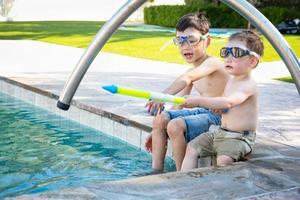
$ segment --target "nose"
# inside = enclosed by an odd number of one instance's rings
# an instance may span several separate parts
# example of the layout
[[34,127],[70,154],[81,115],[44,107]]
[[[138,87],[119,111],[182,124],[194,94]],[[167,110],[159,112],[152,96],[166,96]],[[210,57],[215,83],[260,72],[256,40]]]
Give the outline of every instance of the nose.
[[234,57],[230,54],[224,59],[225,63],[231,63],[234,59]]
[[190,45],[189,45],[187,41],[184,41],[184,42],[180,44],[180,48],[182,49],[186,49],[189,48]]

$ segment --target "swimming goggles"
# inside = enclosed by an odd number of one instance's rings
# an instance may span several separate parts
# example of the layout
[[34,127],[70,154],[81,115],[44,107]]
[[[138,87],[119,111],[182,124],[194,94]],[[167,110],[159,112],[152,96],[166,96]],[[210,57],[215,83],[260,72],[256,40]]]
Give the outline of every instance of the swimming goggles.
[[176,46],[180,46],[184,44],[186,42],[189,46],[193,46],[197,45],[200,41],[205,40],[208,36],[210,34],[206,33],[205,35],[199,35],[197,38],[195,35],[183,36],[178,36],[174,38],[173,37],[173,42]]
[[259,59],[261,57],[256,53],[247,49],[243,49],[239,47],[223,47],[223,49],[222,47],[220,51],[220,55],[222,58],[226,58],[230,56],[228,55],[232,55],[235,58],[240,58],[245,56],[252,55]]

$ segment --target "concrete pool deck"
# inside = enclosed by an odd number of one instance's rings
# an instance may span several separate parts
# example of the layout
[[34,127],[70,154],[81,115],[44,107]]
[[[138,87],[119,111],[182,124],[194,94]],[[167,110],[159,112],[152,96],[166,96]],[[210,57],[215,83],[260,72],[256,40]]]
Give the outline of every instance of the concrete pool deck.
[[[289,74],[282,62],[272,62],[270,63],[262,63],[252,73],[258,82],[260,93],[260,105],[259,124],[256,148],[250,161],[223,168],[212,167],[199,169],[186,173],[173,173],[105,183],[95,186],[87,186],[83,188],[66,189],[61,191],[44,193],[33,196],[23,196],[19,199],[43,199],[47,198],[64,199],[93,199],[210,199],[271,199],[275,196],[279,199],[300,199],[300,99],[295,86],[288,83],[271,80],[272,77],[288,76]],[[145,100],[108,94],[100,89],[101,85],[113,84],[159,92],[163,89],[179,74],[187,69],[185,65],[174,64],[134,58],[106,53],[100,53],[95,60],[81,83],[74,97],[76,101],[94,108],[103,110],[121,117],[122,124],[132,125],[146,132],[150,131],[152,117],[147,114],[144,108]],[[0,76],[17,81],[22,84],[43,90],[55,95],[59,95],[68,77],[84,51],[83,49],[32,41],[2,41],[0,43]],[[141,139],[140,144],[144,143]]]

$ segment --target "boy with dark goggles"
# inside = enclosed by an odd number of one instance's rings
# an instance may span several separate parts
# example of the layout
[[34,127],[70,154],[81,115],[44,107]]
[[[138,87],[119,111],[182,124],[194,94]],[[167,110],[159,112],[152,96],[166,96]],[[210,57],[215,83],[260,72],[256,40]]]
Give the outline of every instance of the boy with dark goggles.
[[178,36],[174,38],[173,37],[173,41],[176,46],[180,46],[184,44],[186,42],[189,46],[193,46],[198,44],[200,41],[205,40],[208,36],[210,34],[206,33],[205,35],[199,35],[198,37],[194,35],[182,36]]
[[240,58],[245,56],[252,55],[258,58],[259,60],[260,56],[256,53],[247,49],[243,49],[239,47],[223,47],[223,49],[222,47],[220,51],[220,55],[222,58],[226,58],[229,57],[230,53],[234,58]]

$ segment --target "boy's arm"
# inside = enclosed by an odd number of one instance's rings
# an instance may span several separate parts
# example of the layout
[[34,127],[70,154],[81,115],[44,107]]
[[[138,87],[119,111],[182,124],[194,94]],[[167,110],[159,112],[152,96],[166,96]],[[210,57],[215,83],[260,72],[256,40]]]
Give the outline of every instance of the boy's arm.
[[229,109],[242,103],[251,96],[255,94],[257,90],[256,85],[257,84],[251,84],[251,85],[244,87],[239,87],[236,91],[231,94],[227,96],[219,97],[189,97],[184,105],[184,107],[192,108],[193,107],[199,106],[211,109]]
[[176,94],[182,90],[193,82],[205,77],[209,75],[222,67],[223,67],[223,63],[215,58],[209,58],[202,63],[201,66],[188,70],[187,72],[179,77],[167,88],[162,92],[164,93],[174,95]]
[[[148,113],[150,113],[152,115],[156,116],[156,115],[161,113],[164,108],[164,103],[160,102],[150,101],[149,100],[145,106],[146,107],[148,107]],[[191,91],[193,86],[191,83],[190,85],[188,85],[176,95],[181,96],[182,96],[190,94]],[[181,105],[174,105],[169,109],[174,110],[178,110],[183,108],[183,106]]]
[[[188,85],[182,90],[178,93],[177,92],[177,96],[182,96],[189,95],[191,92],[193,85],[191,84],[189,85]],[[174,105],[169,109],[174,110],[176,110],[174,109],[178,110],[183,108],[183,106],[181,105]]]

